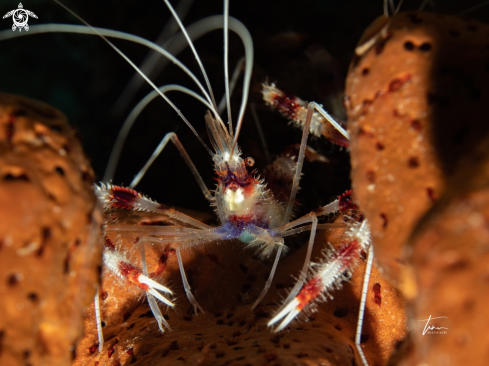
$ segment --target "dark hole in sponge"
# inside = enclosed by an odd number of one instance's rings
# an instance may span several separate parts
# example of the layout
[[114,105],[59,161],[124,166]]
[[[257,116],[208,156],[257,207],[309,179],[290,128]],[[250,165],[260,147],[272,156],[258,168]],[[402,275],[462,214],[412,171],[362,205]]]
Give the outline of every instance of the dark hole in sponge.
[[35,302],[37,302],[39,299],[39,295],[35,292],[29,292],[27,295],[27,297],[30,301]]
[[333,314],[334,316],[340,318],[344,317],[348,314],[349,310],[348,308],[344,308],[340,307],[336,309]]
[[55,168],[56,173],[60,174],[58,175],[64,176],[65,174],[65,173],[63,169],[64,168],[62,168],[58,166],[58,167]]
[[414,50],[415,46],[414,45],[411,41],[408,41],[404,43],[404,48],[409,51],[410,51]]
[[21,277],[21,276],[15,273],[14,273],[10,275],[9,275],[7,279],[7,283],[9,286],[13,286],[17,284],[20,281]]
[[154,316],[151,310],[147,311],[147,312],[140,315],[139,318],[150,317],[150,318],[154,317]]
[[3,179],[7,181],[15,181],[17,180],[29,182],[30,180],[27,175],[23,173],[17,175],[10,173],[6,173],[8,174],[4,175]]
[[419,159],[416,157],[410,157],[408,160],[408,166],[411,168],[415,168],[419,167]]
[[383,221],[382,226],[384,229],[387,227],[388,223],[388,219],[386,214],[385,213],[381,213],[380,216],[382,220]]
[[31,354],[30,350],[25,350],[22,352],[24,359],[28,359],[29,358]]

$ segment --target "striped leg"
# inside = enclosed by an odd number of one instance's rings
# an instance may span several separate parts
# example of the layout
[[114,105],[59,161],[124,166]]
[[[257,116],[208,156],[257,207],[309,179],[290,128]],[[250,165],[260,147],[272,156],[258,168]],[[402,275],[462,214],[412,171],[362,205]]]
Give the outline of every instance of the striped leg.
[[356,347],[361,357],[364,366],[368,366],[368,363],[366,359],[360,344],[361,340],[361,334],[362,330],[365,311],[366,299],[368,291],[369,281],[372,267],[373,259],[373,245],[371,244],[369,248],[368,253],[367,264],[365,273],[361,299],[358,318],[357,323],[357,327],[355,341]]
[[97,330],[99,345],[99,353],[101,353],[103,349],[104,341],[102,328],[101,321],[101,313],[100,309],[99,292],[99,288],[97,287],[96,293],[94,298],[94,302],[96,321]]

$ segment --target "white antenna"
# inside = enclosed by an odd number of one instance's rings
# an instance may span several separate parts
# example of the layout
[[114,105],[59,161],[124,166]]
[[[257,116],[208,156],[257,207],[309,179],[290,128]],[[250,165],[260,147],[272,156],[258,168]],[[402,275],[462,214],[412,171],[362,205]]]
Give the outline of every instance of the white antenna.
[[229,133],[232,137],[233,133],[232,121],[230,100],[229,83],[228,48],[228,28],[229,6],[229,0],[224,0],[224,25],[223,29],[224,33],[224,57],[225,79],[225,90],[227,106],[228,117]]

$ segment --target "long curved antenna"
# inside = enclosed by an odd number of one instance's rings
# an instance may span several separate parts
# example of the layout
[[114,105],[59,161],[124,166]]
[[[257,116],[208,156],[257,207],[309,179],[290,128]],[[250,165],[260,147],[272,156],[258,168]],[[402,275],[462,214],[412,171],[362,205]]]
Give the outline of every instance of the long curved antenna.
[[[228,57],[228,28],[229,6],[229,0],[224,0],[224,25],[223,29],[224,33],[224,54],[225,88],[226,100],[227,106],[228,118],[229,132],[230,136],[233,136],[233,130],[230,100],[229,82]],[[234,146],[231,150],[233,151]]]
[[189,127],[209,153],[213,156],[212,152],[207,146],[198,134],[194,128],[188,121],[183,114],[170,100],[166,95],[159,90],[156,86],[136,65],[118,48],[103,35],[99,32],[87,22],[63,4],[56,0],[53,1],[58,4],[64,8],[91,29],[95,31],[104,41],[118,53],[144,78],[165,100],[177,113],[182,119]]
[[[223,26],[223,15],[215,15],[200,20],[188,26],[186,29],[188,35],[193,42],[202,36],[214,30],[221,29]],[[162,49],[163,49],[174,57],[187,47],[187,42],[184,33],[180,32],[163,44]],[[242,40],[245,45],[244,39],[251,36],[242,30],[247,30],[240,21],[232,17],[228,17],[228,22],[229,29],[235,32]],[[238,62],[230,84],[230,93],[232,93],[241,69],[245,59],[244,57]],[[166,56],[158,65],[161,70],[171,61],[176,62],[172,59]],[[225,96],[219,105],[217,115],[219,116],[222,111],[226,99]],[[204,92],[203,92],[210,104],[211,102],[210,97]],[[217,120],[224,126],[225,126],[220,117]],[[201,90],[205,90],[200,84]],[[193,80],[198,83],[197,79]],[[243,84],[243,89],[246,87]]]
[[[231,159],[235,148],[240,132],[243,120],[249,93],[249,88],[251,77],[252,70],[253,66],[253,59],[254,55],[253,44],[251,36],[247,28],[240,22],[239,28],[239,32],[235,30],[240,36],[243,42],[245,49],[246,66],[245,68],[243,88],[243,94],[238,119],[238,121],[232,147],[231,148]],[[234,18],[229,17],[229,21]]]
[[[108,182],[112,180],[122,151],[123,146],[127,138],[129,132],[137,118],[144,108],[155,98],[160,94],[154,89],[134,107],[124,122],[122,127],[120,130],[108,161],[103,180],[104,182]],[[206,100],[196,93],[182,86],[174,84],[171,84],[160,87],[159,90],[164,93],[171,91],[179,91],[187,94],[202,102],[207,108],[211,109],[211,105]]]
[[[144,83],[144,79],[140,78],[139,74],[135,72],[120,94],[111,110],[110,115],[114,120],[118,120],[127,107],[131,102],[134,96]],[[160,54],[152,50],[150,50],[142,62],[139,67],[148,77],[153,77],[163,69],[167,64],[158,62],[163,61]],[[178,25],[172,15],[158,36],[154,43],[159,45],[166,49],[170,38],[179,30]],[[185,18],[194,0],[181,0],[177,6],[176,11],[180,18]]]
[[[197,84],[201,89],[202,86],[189,70],[175,58],[159,47],[151,42],[139,37],[127,34],[123,32],[113,31],[101,28],[97,28],[89,26],[74,25],[66,24],[45,24],[30,27],[29,33],[19,33],[8,31],[0,31],[0,40],[13,38],[26,35],[43,33],[58,32],[76,33],[80,34],[99,35],[113,48],[134,68],[138,70],[136,65],[128,59],[126,55],[104,37],[113,37],[127,40],[142,44],[156,50],[172,60],[176,64],[186,72]],[[193,127],[173,103],[162,93],[160,95],[167,101],[197,137],[201,143],[207,150],[212,157],[213,155],[212,151],[207,146],[197,133]],[[143,73],[139,73],[155,90],[158,89]],[[92,31],[88,32],[87,27]],[[64,7],[61,3],[60,5]]]
[[403,0],[400,0],[400,1],[397,6],[395,10],[393,15],[397,15],[403,2]]
[[[244,78],[242,92],[242,99],[240,108],[238,121],[242,122],[244,115],[248,98],[254,56],[253,47],[253,42],[250,34],[247,28],[238,20],[231,16],[228,16],[228,27],[239,36],[245,49],[245,65]],[[221,29],[223,26],[223,15],[215,15],[203,19],[194,23],[187,27],[186,31],[190,39],[194,41],[203,35],[213,30]],[[178,33],[165,44],[165,48],[168,44],[168,49],[164,51],[161,47],[154,45],[163,51],[169,53],[173,56],[181,52],[186,47],[182,42],[185,37],[182,33]],[[193,79],[199,86],[202,91],[202,87],[198,80],[193,78]],[[210,104],[212,102],[205,92],[203,92]],[[167,58],[174,62],[179,62],[174,60],[167,56]],[[212,109],[214,115],[220,115]],[[218,120],[222,125],[222,121],[219,116]],[[235,144],[237,140],[237,135],[233,143]],[[235,70],[236,79],[238,77]],[[233,81],[231,81],[231,86],[233,85]],[[137,37],[131,35],[126,36]],[[144,40],[149,43],[151,42]]]
[[429,0],[423,0],[423,1],[420,6],[417,10],[419,12],[423,11],[426,6],[429,2],[432,2]]
[[[246,27],[238,20],[228,15],[228,28],[238,35],[242,41],[245,49],[245,54],[246,68],[243,86],[242,101],[239,114],[243,117],[246,106],[253,63],[253,43],[250,35]],[[194,23],[187,27],[186,31],[191,40],[194,41],[203,35],[211,31],[223,28],[223,15],[215,15],[203,19]],[[186,46],[185,35],[181,31],[167,42],[164,46],[171,54],[175,55],[181,52]],[[230,88],[230,94],[232,92],[241,68],[241,64],[239,61],[237,66],[232,78]],[[218,113],[213,112],[217,117],[218,122],[225,128],[225,126],[220,116],[221,109],[221,102],[218,108]],[[210,104],[210,99],[208,99]]]
[[[190,70],[168,51],[156,44],[141,37],[126,33],[92,26],[66,6],[57,0],[52,0],[72,14],[83,23],[86,25],[84,26],[79,26],[68,24],[50,24],[38,25],[30,27],[30,34],[36,33],[55,32],[65,32],[78,33],[92,35],[98,35],[107,42],[110,43],[105,37],[110,37],[117,38],[141,44],[160,53],[175,64],[187,74],[196,84],[209,102],[211,104],[211,98],[200,82]],[[0,40],[14,38],[21,35],[20,33],[15,33],[7,34],[6,31],[0,31]],[[119,54],[124,54],[116,46],[111,45]],[[85,28],[89,28],[92,32],[85,31]],[[147,78],[138,72],[146,80]],[[239,21],[234,20],[242,25]],[[26,33],[21,34],[26,36]]]
[[485,1],[470,8],[455,15],[456,16],[463,16],[481,7],[485,6],[489,4],[489,1]]
[[[215,111],[217,111],[217,106],[215,100],[209,80],[207,74],[198,54],[190,38],[187,33],[185,28],[181,22],[181,21],[174,9],[171,5],[168,0],[163,0],[171,12],[173,16],[177,22],[181,30],[185,36],[194,55],[197,61],[202,72],[207,86],[212,100],[212,104],[214,107]],[[219,120],[219,117],[216,113],[215,118]]]
[[419,12],[423,11],[425,7],[429,1],[430,0],[423,0],[421,4],[417,10]]
[[[237,63],[235,67],[234,71],[229,84],[229,90],[230,98],[233,93],[239,77],[241,73],[245,61],[245,57],[241,57]],[[222,114],[222,112],[226,106],[226,95],[224,95],[220,102],[218,106],[218,112]],[[232,130],[230,130],[230,134],[232,135]]]

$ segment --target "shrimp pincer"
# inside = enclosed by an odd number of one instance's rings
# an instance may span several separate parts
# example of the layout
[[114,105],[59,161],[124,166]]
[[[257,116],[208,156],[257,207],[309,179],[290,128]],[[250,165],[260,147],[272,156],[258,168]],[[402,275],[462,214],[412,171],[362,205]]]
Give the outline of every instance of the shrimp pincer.
[[[291,123],[298,127],[303,128],[307,113],[308,103],[296,96],[286,93],[278,88],[274,83],[270,84],[263,84],[263,89],[262,91],[263,99],[267,104],[281,113],[285,117],[289,119]],[[318,137],[322,135],[335,144],[346,147],[349,147],[349,135],[344,129],[345,123],[334,119],[331,115],[324,110],[319,104],[312,102],[315,106],[316,110],[313,114],[310,126],[310,133]]]
[[312,268],[310,278],[298,294],[279,311],[267,324],[271,326],[281,321],[280,324],[273,330],[276,332],[283,330],[304,308],[315,300],[320,300],[324,301],[328,298],[333,299],[330,293],[332,290],[341,288],[342,282],[348,279],[347,273],[350,273],[359,262],[361,251],[367,251],[370,246],[370,230],[366,221],[361,222],[356,222],[346,231],[346,238],[338,249],[332,248],[326,252],[323,262],[316,265]]

